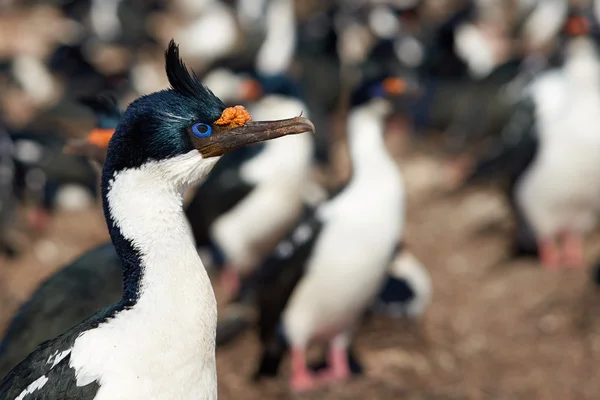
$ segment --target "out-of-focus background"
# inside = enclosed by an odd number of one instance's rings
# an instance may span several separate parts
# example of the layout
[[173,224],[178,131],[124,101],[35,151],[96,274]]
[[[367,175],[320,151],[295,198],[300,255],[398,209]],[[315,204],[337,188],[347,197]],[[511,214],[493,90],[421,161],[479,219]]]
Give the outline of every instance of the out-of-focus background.
[[[314,173],[319,183],[328,188],[340,187],[351,175],[345,128],[350,86],[360,79],[366,61],[377,62],[375,48],[391,50],[405,85],[412,89],[401,111],[387,123],[387,143],[404,176],[407,196],[405,244],[431,275],[433,299],[418,321],[379,315],[366,320],[357,333],[356,349],[365,367],[364,376],[301,396],[311,399],[595,399],[600,391],[600,382],[594,374],[600,361],[600,295],[596,266],[600,253],[595,217],[600,201],[591,205],[593,212],[576,234],[586,239],[581,267],[554,270],[541,266],[536,244],[545,238],[521,237],[530,222],[527,212],[520,210],[515,185],[531,167],[531,159],[522,166],[526,138],[533,136],[537,153],[554,138],[551,127],[561,125],[564,154],[549,153],[547,162],[561,159],[561,171],[581,161],[577,146],[569,147],[569,139],[591,149],[600,137],[600,69],[596,49],[600,41],[600,1],[551,0],[170,0],[0,0],[0,335],[42,281],[86,251],[109,239],[97,194],[97,169],[84,157],[62,153],[67,140],[85,137],[97,124],[94,113],[77,99],[81,96],[111,93],[123,109],[135,98],[167,87],[163,54],[171,37],[179,43],[183,60],[209,85],[227,85],[227,78],[209,74],[216,71],[257,70],[260,74],[285,73],[300,82],[309,114],[317,127]],[[257,384],[250,380],[258,350],[257,335],[250,329],[217,351],[220,399],[289,398],[286,376]],[[568,174],[549,174],[535,192],[568,190]],[[544,246],[542,261],[552,259]],[[573,116],[573,109],[582,110],[585,117]],[[600,171],[600,156],[593,160]]]

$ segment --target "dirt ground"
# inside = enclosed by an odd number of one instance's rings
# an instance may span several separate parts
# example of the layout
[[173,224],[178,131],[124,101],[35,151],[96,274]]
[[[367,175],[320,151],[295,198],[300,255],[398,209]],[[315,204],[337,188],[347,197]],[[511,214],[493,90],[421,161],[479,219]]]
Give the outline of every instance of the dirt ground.
[[[357,351],[366,366],[366,376],[308,394],[290,395],[287,388],[287,363],[280,379],[255,385],[249,380],[258,351],[257,341],[252,331],[234,343],[217,351],[220,399],[475,399],[596,399],[600,390],[600,381],[594,377],[600,358],[600,315],[597,311],[600,291],[592,286],[588,270],[545,271],[533,260],[506,260],[509,218],[508,209],[499,195],[491,189],[470,190],[456,195],[449,195],[440,189],[441,163],[431,157],[413,153],[403,156],[402,166],[409,196],[407,212],[407,245],[431,272],[434,288],[433,302],[420,326],[415,327],[405,321],[376,318],[365,323],[357,337]],[[18,306],[44,277],[85,250],[107,239],[106,229],[98,209],[72,213],[59,213],[53,221],[47,236],[36,240],[20,260],[2,265],[0,269],[0,332]],[[596,235],[588,240],[586,255],[591,264],[600,251]]]

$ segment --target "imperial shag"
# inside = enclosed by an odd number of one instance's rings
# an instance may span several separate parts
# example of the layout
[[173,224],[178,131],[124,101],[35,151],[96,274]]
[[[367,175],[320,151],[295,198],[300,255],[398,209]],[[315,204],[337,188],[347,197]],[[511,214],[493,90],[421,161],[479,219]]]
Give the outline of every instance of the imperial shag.
[[[553,268],[562,265],[581,266],[582,260],[581,234],[594,224],[599,189],[594,177],[597,173],[594,151],[600,144],[594,129],[598,124],[594,106],[600,103],[600,82],[597,77],[600,70],[600,64],[595,47],[596,38],[588,28],[593,17],[573,9],[565,22],[562,39],[565,45],[566,56],[564,65],[538,75],[525,90],[524,97],[516,104],[514,112],[502,133],[502,139],[493,152],[475,166],[469,177],[469,181],[501,174],[507,175],[509,201],[517,218],[518,225],[513,248],[516,255],[539,255],[543,265]],[[554,184],[560,177],[561,185]]]
[[[383,284],[390,261],[402,234],[404,222],[404,184],[396,163],[387,151],[384,141],[384,119],[393,110],[387,98],[402,94],[405,85],[395,77],[367,79],[354,93],[348,122],[350,153],[353,164],[353,175],[350,182],[340,193],[311,212],[307,212],[302,219],[277,246],[274,252],[261,268],[259,299],[260,318],[259,323],[263,354],[255,377],[275,374],[287,343],[291,348],[291,385],[294,390],[310,389],[321,380],[338,380],[346,378],[350,372],[348,350],[353,330]],[[306,362],[306,348],[314,340],[322,340],[329,345],[328,360],[329,369],[320,374],[319,380],[309,372]]]
[[121,261],[124,280],[122,301],[101,311],[54,339],[44,343],[11,371],[0,384],[0,398],[24,398],[28,396],[50,399],[76,398],[81,399],[217,399],[215,355],[216,303],[209,279],[196,251],[182,207],[182,191],[204,179],[221,155],[247,144],[313,130],[312,122],[301,117],[269,122],[253,122],[244,107],[227,107],[186,68],[180,59],[177,45],[172,41],[166,53],[166,71],[172,88],[142,97],[130,104],[110,143],[102,177],[102,194],[104,210],[110,235]]

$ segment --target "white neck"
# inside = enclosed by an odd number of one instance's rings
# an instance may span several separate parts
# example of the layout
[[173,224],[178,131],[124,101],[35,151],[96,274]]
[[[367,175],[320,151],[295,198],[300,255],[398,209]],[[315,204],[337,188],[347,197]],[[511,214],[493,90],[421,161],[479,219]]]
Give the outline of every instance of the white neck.
[[[124,170],[114,174],[104,195],[111,221],[120,232],[111,231],[117,251],[125,264],[132,264],[125,279],[139,281],[139,291],[135,303],[117,313],[103,324],[80,335],[74,344],[70,364],[76,371],[77,385],[82,386],[94,381],[102,383],[96,399],[131,398],[194,399],[217,399],[215,351],[215,338],[217,318],[216,300],[207,274],[196,251],[182,207],[182,190],[193,183],[197,183],[206,175],[217,159],[205,160],[195,151],[166,160],[146,163],[139,168]],[[140,264],[126,258],[136,255],[128,251],[118,233],[135,248]]]
[[184,188],[199,176],[204,176],[217,160],[202,160],[200,154],[195,151],[165,161],[148,163],[140,168],[121,171],[113,178],[107,197],[111,215],[124,238],[131,242],[134,248],[140,253],[141,263],[141,276],[138,305],[150,302],[159,309],[168,313],[170,308],[178,308],[174,301],[201,297],[214,297],[204,268],[196,251],[188,224],[185,218],[182,205],[182,193]]
[[398,169],[393,159],[387,150],[384,138],[384,120],[389,110],[389,104],[375,100],[365,105],[354,109],[351,113],[348,123],[350,153],[353,166],[353,181],[358,179],[365,178],[370,180],[388,171],[395,171],[394,176],[398,173]]
[[568,57],[565,66],[565,70],[568,76],[569,81],[574,84],[579,86],[576,90],[584,89],[588,90],[592,89],[596,91],[600,85],[600,65],[594,44],[590,38],[573,38],[568,45]]
[[295,47],[295,32],[296,26],[294,16],[294,3],[290,0],[273,0],[268,9],[267,16],[267,31],[265,40],[258,52],[256,66],[258,71],[267,75],[283,73],[288,69],[292,59]]

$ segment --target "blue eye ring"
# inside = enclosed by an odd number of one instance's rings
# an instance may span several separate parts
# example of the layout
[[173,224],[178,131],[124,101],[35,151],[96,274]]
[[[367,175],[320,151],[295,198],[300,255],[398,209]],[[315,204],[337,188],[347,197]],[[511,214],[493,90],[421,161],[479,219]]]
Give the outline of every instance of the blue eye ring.
[[192,131],[195,136],[199,138],[205,138],[210,136],[212,132],[212,129],[210,125],[203,123],[197,123],[192,126]]

